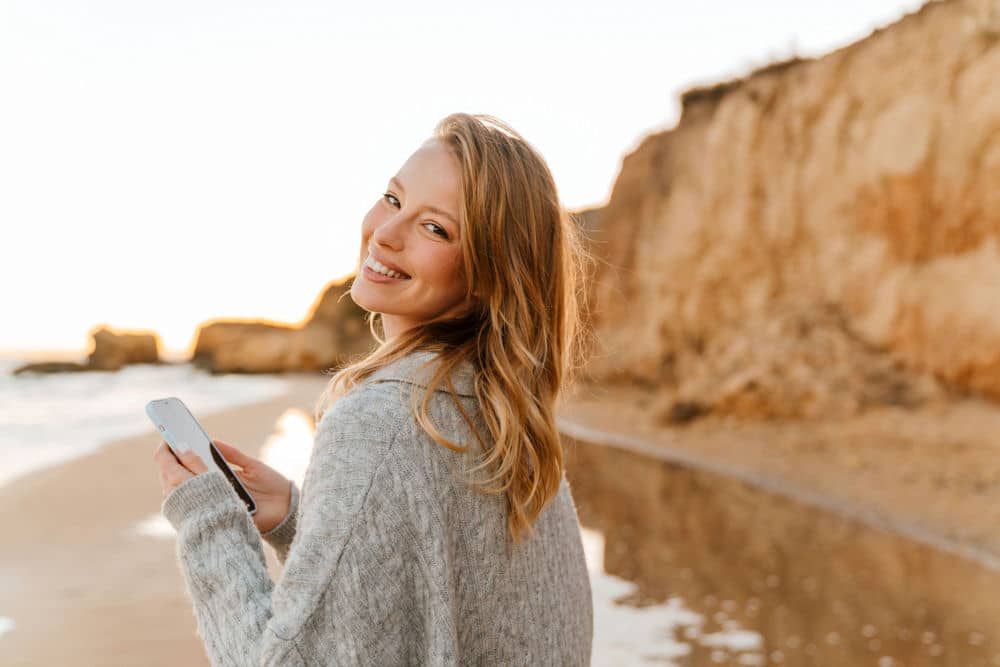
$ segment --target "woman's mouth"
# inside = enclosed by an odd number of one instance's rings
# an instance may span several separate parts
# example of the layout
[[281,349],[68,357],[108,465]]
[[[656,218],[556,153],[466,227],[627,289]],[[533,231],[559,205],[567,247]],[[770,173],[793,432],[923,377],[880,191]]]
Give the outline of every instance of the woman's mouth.
[[393,283],[411,279],[411,276],[390,269],[376,260],[369,254],[363,264],[363,275],[367,278],[375,282],[386,283]]

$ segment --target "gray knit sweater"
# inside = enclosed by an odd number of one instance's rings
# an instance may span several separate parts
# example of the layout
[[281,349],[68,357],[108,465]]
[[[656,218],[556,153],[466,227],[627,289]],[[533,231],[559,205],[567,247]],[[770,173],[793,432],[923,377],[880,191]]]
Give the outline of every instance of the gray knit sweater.
[[[409,413],[409,392],[426,386],[421,364],[437,359],[432,352],[417,352],[383,368],[333,405],[321,418],[301,491],[292,484],[292,507],[282,523],[262,536],[274,549],[284,571],[276,583],[268,576],[260,533],[233,489],[218,470],[197,475],[177,487],[163,502],[162,513],[177,530],[177,553],[201,636],[212,665],[588,665],[592,638],[592,599],[576,512],[565,477],[558,493],[534,524],[534,535],[516,546],[507,534],[504,497],[477,493],[457,475],[478,448],[446,389],[435,392],[428,412],[444,437],[470,445],[470,453],[455,452],[434,442]],[[474,373],[467,363],[452,375],[453,386],[481,434],[488,435],[473,393]]]

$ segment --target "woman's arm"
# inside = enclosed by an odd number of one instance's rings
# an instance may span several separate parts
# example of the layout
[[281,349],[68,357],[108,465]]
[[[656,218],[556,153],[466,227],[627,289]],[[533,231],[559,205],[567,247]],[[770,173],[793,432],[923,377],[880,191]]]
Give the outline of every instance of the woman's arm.
[[162,512],[177,530],[177,551],[188,592],[193,604],[200,636],[212,665],[303,664],[297,655],[294,643],[286,640],[270,623],[275,611],[272,605],[273,582],[268,574],[259,534],[245,508],[233,502],[238,499],[222,472],[212,471],[196,475],[176,488],[164,501]]
[[301,665],[337,659],[349,661],[364,653],[377,661],[405,661],[409,645],[428,636],[411,627],[423,623],[424,613],[412,587],[400,584],[414,581],[414,537],[407,518],[396,511],[402,486],[397,470],[380,476],[394,442],[400,421],[388,419],[376,401],[353,401],[342,410],[333,410],[318,428],[313,453],[303,485],[294,538],[281,577],[275,585],[267,573],[260,535],[247,511],[220,471],[199,473],[176,488],[163,503],[163,513],[178,531],[178,554],[199,629],[212,665]]

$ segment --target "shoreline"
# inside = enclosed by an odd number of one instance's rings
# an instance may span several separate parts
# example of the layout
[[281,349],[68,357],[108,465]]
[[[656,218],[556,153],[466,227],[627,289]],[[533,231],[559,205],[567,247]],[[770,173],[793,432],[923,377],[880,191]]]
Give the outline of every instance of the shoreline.
[[596,429],[568,419],[559,419],[560,432],[574,439],[647,456],[654,459],[678,464],[693,471],[704,471],[724,478],[743,482],[755,488],[781,496],[798,503],[841,517],[854,520],[871,528],[889,533],[926,546],[938,551],[963,558],[994,571],[1000,571],[1000,555],[994,551],[952,539],[914,520],[896,516],[886,516],[873,507],[843,499],[837,499],[809,488],[749,467],[741,467],[700,457],[682,449],[663,444],[657,445],[645,439]]
[[[144,413],[140,402],[124,413],[119,405],[102,418],[102,427],[96,430],[89,424],[78,424],[80,416],[66,402],[74,398],[56,393],[51,404],[46,409],[46,415],[54,410],[68,409],[67,421],[59,424],[40,424],[40,433],[33,442],[4,443],[3,453],[6,460],[0,465],[0,490],[28,475],[84,457],[120,440],[141,435],[152,427]],[[266,377],[263,385],[251,383],[238,389],[227,401],[216,400],[230,393],[230,389],[220,386],[214,389],[198,384],[191,386],[190,405],[202,404],[197,415],[208,414],[255,403],[283,395],[296,377],[312,377],[311,373],[288,373],[254,377]],[[155,389],[147,386],[148,377],[132,376],[140,382],[141,391],[147,391],[152,395],[167,388]],[[30,388],[37,382],[49,382],[48,377],[26,379],[29,394],[38,390]],[[16,379],[12,387],[16,400],[18,387]],[[280,386],[273,388],[268,385],[272,379]],[[136,364],[126,372],[139,371]],[[0,360],[1,365],[11,360]]]
[[[162,500],[151,448],[160,440],[151,425],[143,432],[112,440],[74,459],[33,471],[0,487],[0,519],[6,527],[9,547],[0,554],[0,664],[7,666],[48,664],[207,665],[170,534],[143,533],[140,527],[159,516]],[[809,425],[810,447],[803,447],[799,430],[778,439],[775,425],[741,425],[707,421],[690,429],[656,429],[647,451],[695,470],[713,467],[732,480],[768,477],[784,496],[793,485],[823,500],[828,509],[844,516],[844,499],[871,508],[877,489],[861,494],[857,483],[873,487],[872,479],[889,479],[892,469],[880,467],[880,454],[891,459],[900,455],[898,442],[875,439],[861,443],[844,436],[843,424],[828,433]],[[309,415],[328,378],[319,374],[284,374],[289,385],[282,395],[235,405],[198,416],[208,431],[259,458],[287,411],[297,410]],[[622,441],[645,438],[642,396],[605,386],[597,393],[559,406],[560,431],[573,438],[572,422]],[[967,523],[956,526],[967,533],[990,517],[969,518],[968,508],[982,508],[991,495],[969,496],[965,512],[949,505],[937,514],[914,503],[882,506],[882,518],[919,517],[930,527],[940,526],[941,517],[955,516]],[[923,417],[937,419],[958,441],[1000,418],[1000,410],[968,406]],[[935,456],[962,454],[981,467],[980,455],[997,449],[942,448],[918,457],[923,441],[905,451],[914,466],[932,464]],[[263,547],[269,573],[277,581],[281,571],[269,547]],[[978,414],[963,433],[956,430],[953,422]],[[903,437],[894,420],[876,422]],[[813,446],[824,438],[831,439],[838,449]],[[916,513],[894,515],[902,506]],[[962,537],[939,532],[946,539]],[[910,428],[925,429],[922,421]]]
[[[175,553],[175,541],[141,534],[137,528],[144,521],[160,515],[162,497],[152,452],[159,439],[151,424],[146,431],[109,441],[77,458],[30,472],[0,487],[0,521],[5,527],[9,546],[0,552],[0,614],[11,628],[0,638],[0,663],[6,666],[50,664],[208,665]],[[250,403],[242,403],[198,416],[212,436],[231,442],[257,458],[282,415],[293,408],[309,414],[327,379],[319,374],[287,374],[288,388],[278,396]],[[274,579],[280,572],[269,546],[264,548],[268,569]]]
[[[60,361],[86,363],[90,353],[87,348],[63,348],[41,349],[17,348],[0,348],[0,361],[9,361],[22,363],[46,362],[51,361],[62,362]],[[186,349],[172,349],[160,348],[159,353],[160,360],[169,363],[185,363],[190,361],[190,351]]]
[[635,388],[585,386],[564,401],[559,412],[559,429],[567,436],[633,452],[740,481],[791,500],[948,553],[993,570],[1000,570],[1000,511],[1000,448],[986,435],[1000,426],[1000,407],[975,398],[958,399],[930,409],[885,409],[842,420],[750,422],[711,417],[686,427],[662,427],[650,413],[651,395]]

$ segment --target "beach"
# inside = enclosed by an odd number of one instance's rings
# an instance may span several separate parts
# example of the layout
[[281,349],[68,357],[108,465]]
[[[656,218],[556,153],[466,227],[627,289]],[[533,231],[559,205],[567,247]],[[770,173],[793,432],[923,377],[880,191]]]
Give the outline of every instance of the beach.
[[[832,546],[812,558],[782,536],[781,516],[810,517],[810,505],[823,510],[807,523],[823,527],[840,516],[878,528],[876,534],[852,526],[818,532],[815,543],[843,533],[842,558],[855,559],[855,539],[878,544],[879,560],[908,559],[922,543],[933,546],[918,567],[935,563],[960,596],[993,590],[991,568],[975,569],[979,551],[993,553],[995,532],[988,529],[995,485],[961,493],[958,462],[987,478],[996,471],[993,445],[974,448],[969,443],[1000,415],[975,402],[932,414],[906,414],[910,428],[932,442],[910,446],[905,469],[888,465],[876,455],[887,445],[886,427],[902,437],[900,426],[885,415],[868,417],[854,427],[868,436],[850,436],[845,423],[831,437],[839,444],[835,457],[825,449],[786,442],[794,434],[756,433],[749,425],[717,424],[662,431],[647,423],[643,397],[619,388],[569,400],[560,411],[568,448],[568,472],[580,514],[594,597],[593,665],[641,664],[652,659],[664,664],[763,664],[778,651],[807,651],[816,628],[800,630],[786,617],[779,632],[758,623],[795,597],[785,590],[771,601],[740,568],[741,548],[736,544],[722,550],[670,531],[670,522],[697,521],[699,534],[712,542],[747,520],[736,516],[724,519],[706,512],[715,506],[739,514],[742,507],[757,508],[757,541],[775,532],[767,553],[788,552],[782,562],[797,563],[796,578],[824,583]],[[0,520],[7,529],[0,555],[0,664],[5,666],[68,665],[208,665],[176,554],[175,533],[160,513],[162,497],[152,453],[161,440],[151,426],[95,447],[87,441],[77,457],[20,475],[0,486]],[[211,436],[230,442],[300,482],[312,446],[312,409],[328,379],[320,374],[289,374],[266,377],[208,376],[177,369],[149,369],[114,380],[135,388],[124,404],[111,406],[107,414],[130,414],[147,396],[174,391],[200,407],[224,394],[236,403],[216,410],[192,408]],[[666,469],[651,459],[632,465],[617,445],[587,450],[572,441],[591,428],[647,440],[650,451],[663,451]],[[947,654],[961,648],[991,656],[990,610],[970,610],[969,632],[941,643],[926,644]],[[892,590],[859,597],[859,609],[888,608],[885,632],[907,632],[909,622],[894,604]],[[674,578],[714,554],[722,559],[703,590],[690,589],[686,580]],[[867,519],[862,507],[889,513],[892,528]],[[941,634],[937,623],[912,623],[917,637]],[[263,545],[270,576],[277,581],[281,571],[269,546]],[[795,489],[819,489],[829,505],[812,503]],[[782,497],[799,499],[784,511],[772,487],[781,479]],[[661,498],[658,506],[628,495],[637,490]],[[86,393],[113,380],[97,376],[87,380]],[[939,450],[947,444],[952,464],[943,470]],[[950,602],[943,598],[927,608],[947,611]],[[665,497],[685,489],[703,489],[691,496]],[[905,640],[892,646],[896,657],[907,651]],[[826,432],[814,423],[810,444]],[[635,543],[623,530],[649,537]],[[768,570],[766,591],[779,578]],[[37,392],[51,397],[57,389],[50,385]],[[692,553],[673,563],[687,545]],[[919,539],[924,532],[938,536],[936,540]],[[811,611],[795,622],[819,617]],[[928,502],[913,502],[915,492]],[[649,516],[634,509],[649,506]]]
[[[19,476],[0,486],[0,520],[7,529],[0,556],[0,663],[5,667],[51,665],[208,665],[176,554],[175,533],[159,512],[162,501],[157,469],[151,457],[161,438],[150,428],[96,446],[86,443],[81,455]],[[636,594],[636,584],[604,572],[604,539],[600,532],[581,526],[594,597],[593,665],[639,664],[653,657],[668,666],[700,642],[752,653],[761,646],[761,637],[730,621],[720,632],[702,636],[703,615],[688,609],[680,598],[639,608],[615,602]],[[211,411],[192,409],[211,436],[234,444],[300,482],[313,440],[312,409],[328,379],[319,374],[285,374],[268,378],[202,377],[182,369],[177,394],[190,398],[189,404],[205,402],[213,393],[226,392],[246,398],[256,392],[274,392],[273,381],[280,378],[284,390],[276,395]],[[140,374],[158,395],[169,390],[175,370],[150,368]],[[270,576],[277,582],[281,570],[269,545],[263,546]],[[114,379],[126,385],[140,381],[126,377]],[[111,380],[94,376],[87,385]],[[166,373],[167,381],[148,378]]]
[[[146,433],[116,440],[87,455],[19,477],[0,489],[0,523],[6,528],[0,556],[0,617],[8,620],[9,630],[0,636],[0,663],[8,667],[48,665],[209,665],[196,630],[196,623],[176,557],[174,538],[157,520],[162,500],[158,474],[152,455],[161,438],[151,428]],[[292,410],[309,415],[327,379],[320,374],[284,375],[289,387],[285,395],[197,416],[209,433],[258,457],[282,416]],[[269,570],[275,580],[280,572],[270,547],[264,546]]]

